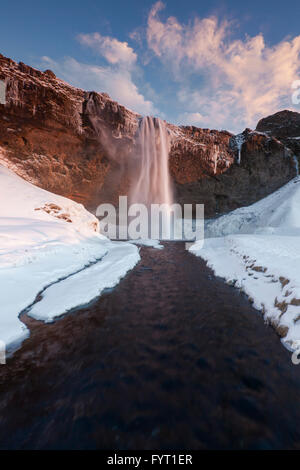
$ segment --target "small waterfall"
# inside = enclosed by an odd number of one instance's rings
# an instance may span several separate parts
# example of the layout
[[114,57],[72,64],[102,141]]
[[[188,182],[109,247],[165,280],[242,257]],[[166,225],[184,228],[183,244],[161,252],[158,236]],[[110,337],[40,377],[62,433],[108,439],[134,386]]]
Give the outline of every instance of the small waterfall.
[[237,162],[240,166],[241,163],[241,154],[242,146],[245,141],[245,137],[243,133],[242,133],[235,136],[235,143],[238,151],[238,155]]
[[4,80],[0,80],[0,104],[6,105],[6,84]]
[[293,155],[293,159],[296,171],[296,176],[299,176],[299,163],[298,159],[296,155]]
[[136,174],[132,186],[130,197],[131,203],[140,203],[149,206],[153,203],[171,205],[173,201],[168,161],[170,146],[170,141],[168,132],[166,128],[165,122],[158,118],[148,117],[143,118],[140,123],[138,134],[137,147],[137,162]]

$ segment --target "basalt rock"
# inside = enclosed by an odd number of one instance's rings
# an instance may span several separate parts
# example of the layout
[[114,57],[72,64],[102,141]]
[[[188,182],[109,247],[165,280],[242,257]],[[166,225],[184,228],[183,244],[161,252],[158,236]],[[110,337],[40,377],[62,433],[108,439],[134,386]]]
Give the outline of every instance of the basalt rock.
[[264,118],[259,121],[256,128],[257,131],[265,132],[278,138],[279,139],[291,137],[294,138],[300,136],[300,113],[288,110],[284,110]]
[[300,157],[300,113],[287,110],[284,110],[262,119],[258,123],[256,129],[279,139],[287,145],[293,152],[295,156],[299,161]]
[[[88,92],[71,86],[58,78],[50,69],[43,72],[0,55],[0,79],[6,83],[6,103],[0,105],[0,162],[10,167],[21,176],[39,186],[83,203],[90,208],[95,208],[100,202],[117,202],[118,195],[127,194],[130,181],[130,166],[135,163],[131,156],[135,150],[136,137],[141,116],[114,101],[105,93]],[[167,124],[171,145],[169,161],[176,201],[183,203],[204,203],[206,216],[212,216],[254,202],[272,192],[291,179],[296,173],[293,157],[295,136],[298,120],[293,118],[291,122],[292,132],[287,130],[283,137],[273,130],[281,125],[270,128],[270,123],[260,122],[257,129],[264,132],[246,130],[237,137],[228,132]]]
[[205,216],[209,217],[227,212],[253,203],[281,187],[296,175],[296,170],[292,152],[285,144],[270,136],[246,129],[243,133],[237,136],[232,136],[229,140],[229,146],[234,156],[234,160],[227,170],[220,173],[209,173],[205,176],[199,175],[198,179],[194,178],[190,181],[183,184],[175,179],[178,201],[182,203],[205,203]]

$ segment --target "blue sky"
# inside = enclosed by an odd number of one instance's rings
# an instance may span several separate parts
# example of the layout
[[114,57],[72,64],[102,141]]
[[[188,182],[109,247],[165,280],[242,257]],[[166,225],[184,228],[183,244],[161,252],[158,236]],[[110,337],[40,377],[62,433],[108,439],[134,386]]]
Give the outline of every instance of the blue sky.
[[291,101],[291,85],[294,80],[300,79],[299,57],[300,47],[299,25],[300,11],[299,1],[274,2],[253,0],[249,2],[227,1],[202,2],[193,0],[156,2],[152,1],[117,1],[67,0],[44,2],[34,0],[18,1],[2,4],[0,37],[2,54],[42,69],[51,68],[60,77],[82,88],[108,92],[115,99],[142,114],[156,114],[172,122],[215,128],[225,128],[237,132],[248,126],[253,127],[259,118],[283,108],[293,109]]

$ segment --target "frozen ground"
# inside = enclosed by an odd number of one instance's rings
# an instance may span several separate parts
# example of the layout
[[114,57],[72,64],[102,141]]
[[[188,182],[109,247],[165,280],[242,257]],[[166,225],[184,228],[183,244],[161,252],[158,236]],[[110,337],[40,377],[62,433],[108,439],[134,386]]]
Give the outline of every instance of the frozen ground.
[[215,273],[246,293],[252,300],[256,308],[263,310],[264,318],[274,326],[282,338],[283,345],[293,350],[300,348],[300,178],[298,177],[276,192],[264,199],[248,207],[239,209],[206,224],[204,247],[201,250],[201,242],[193,244],[189,251],[206,260]]
[[[34,305],[28,315],[48,321],[72,308],[90,301],[97,296],[106,288],[113,287],[140,259],[137,247],[128,243],[112,243],[98,232],[99,227],[98,220],[80,204],[43,190],[25,181],[0,164],[0,340],[5,342],[8,349],[15,349],[29,333],[26,327],[19,319],[20,313],[34,303],[37,295],[43,291],[43,299]],[[55,291],[54,298],[51,294]]]

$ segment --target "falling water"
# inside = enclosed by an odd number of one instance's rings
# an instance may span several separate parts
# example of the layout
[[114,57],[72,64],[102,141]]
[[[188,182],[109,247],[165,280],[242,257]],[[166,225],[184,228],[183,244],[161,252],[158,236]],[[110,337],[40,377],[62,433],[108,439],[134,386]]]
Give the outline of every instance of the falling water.
[[241,162],[241,156],[242,146],[245,141],[245,137],[243,133],[241,133],[235,136],[235,143],[238,151],[238,155],[237,162],[240,166]]
[[168,160],[170,144],[169,135],[164,121],[158,118],[148,117],[143,118],[140,124],[137,143],[137,173],[132,184],[131,197],[131,202],[144,204],[148,206],[154,203],[171,205],[173,199],[169,171]]
[[296,176],[299,176],[299,163],[298,159],[296,155],[293,155],[294,167],[295,165],[296,172]]

